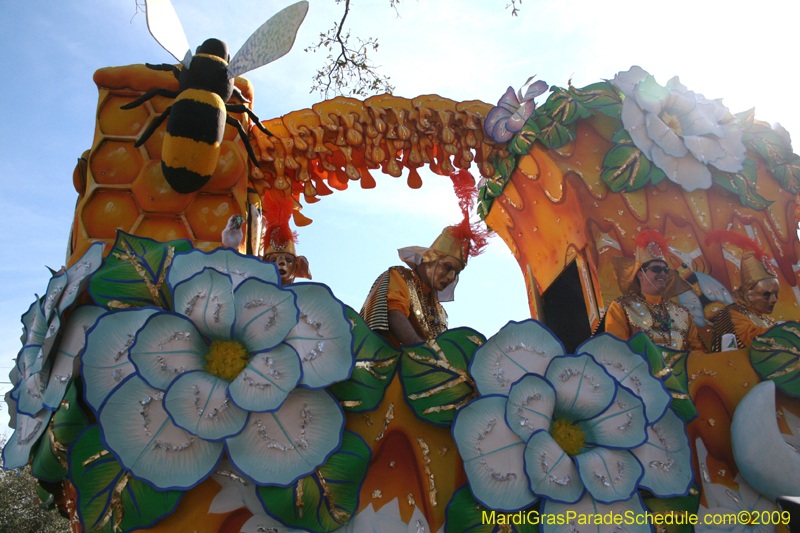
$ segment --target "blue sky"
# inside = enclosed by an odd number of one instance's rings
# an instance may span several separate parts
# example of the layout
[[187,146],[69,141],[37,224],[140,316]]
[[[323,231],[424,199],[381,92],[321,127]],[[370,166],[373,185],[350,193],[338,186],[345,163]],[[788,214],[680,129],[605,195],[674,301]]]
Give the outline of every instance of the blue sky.
[[[380,50],[374,58],[396,87],[395,94],[407,98],[433,93],[456,100],[478,99],[494,104],[510,84],[517,88],[531,75],[563,87],[570,78],[578,88],[639,64],[663,84],[676,73],[686,86],[711,98],[721,98],[734,113],[756,107],[756,117],[771,123],[779,121],[792,133],[800,132],[800,107],[792,100],[800,78],[793,60],[796,50],[794,22],[800,11],[793,1],[676,1],[664,2],[564,0],[556,2],[525,1],[519,17],[512,18],[503,0],[407,0],[399,4],[399,19],[387,0],[356,0],[348,24],[354,35],[380,37]],[[58,269],[64,262],[68,235],[77,195],[71,183],[75,161],[92,143],[97,92],[91,76],[98,67],[173,61],[148,33],[143,13],[135,15],[135,0],[17,1],[0,0],[0,73],[0,242],[3,252],[0,264],[0,381],[4,381],[20,346],[20,316],[46,287],[49,274],[45,265]],[[411,191],[404,180],[377,174],[378,188],[364,192],[357,187],[329,196],[303,210],[315,223],[300,230],[299,251],[310,258],[314,280],[329,284],[339,298],[358,310],[373,280],[384,268],[398,263],[396,248],[409,245],[429,245],[444,225],[458,221],[458,212],[448,179],[424,173],[422,190]],[[508,321],[529,317],[522,274],[502,241],[496,238],[486,254],[472,261],[462,277],[454,303],[447,306],[452,326],[471,326],[489,337]],[[312,0],[309,12],[290,55],[247,75],[255,85],[254,111],[264,120],[305,108],[320,100],[319,94],[309,94],[311,79],[323,57],[302,52],[343,13],[333,0]],[[172,0],[193,49],[209,36],[224,39],[234,52],[257,27],[291,1],[250,1]],[[0,423],[4,427],[5,406],[1,406]]]

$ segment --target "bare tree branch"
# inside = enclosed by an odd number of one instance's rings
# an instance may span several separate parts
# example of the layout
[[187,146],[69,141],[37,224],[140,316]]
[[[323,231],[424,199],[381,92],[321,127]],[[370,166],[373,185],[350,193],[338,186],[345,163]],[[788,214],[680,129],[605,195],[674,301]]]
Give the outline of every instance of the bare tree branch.
[[[512,8],[511,9],[511,15],[514,16],[518,16],[518,14],[521,9],[522,0],[510,0],[510,3],[506,5],[506,9]],[[520,7],[517,6],[519,5]]]

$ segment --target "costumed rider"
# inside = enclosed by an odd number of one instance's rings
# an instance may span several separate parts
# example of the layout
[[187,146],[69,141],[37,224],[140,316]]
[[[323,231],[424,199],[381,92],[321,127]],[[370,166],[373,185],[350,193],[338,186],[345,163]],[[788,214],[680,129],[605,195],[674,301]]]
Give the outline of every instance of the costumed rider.
[[713,319],[712,351],[721,351],[723,334],[735,334],[736,349],[749,348],[754,338],[764,333],[776,324],[775,320],[767,315],[771,314],[777,301],[780,286],[771,257],[763,251],[759,244],[754,240],[729,230],[716,230],[709,233],[706,238],[706,245],[715,244],[730,244],[742,249],[740,268],[740,285],[732,292],[736,301],[720,310]]
[[384,336],[395,346],[418,344],[433,339],[448,329],[447,314],[440,303],[452,301],[459,275],[466,265],[469,257],[474,257],[482,253],[488,241],[488,232],[477,224],[470,224],[469,213],[477,195],[474,178],[466,171],[459,170],[451,174],[454,186],[464,218],[459,224],[446,227],[429,247],[409,246],[398,250],[400,258],[408,267],[395,266],[380,275],[374,283],[360,312],[369,327]]
[[665,238],[655,230],[641,230],[636,239],[635,258],[620,256],[612,257],[618,283],[623,295],[610,304],[605,317],[605,331],[623,340],[627,340],[642,330],[655,345],[679,351],[688,350],[706,352],[705,347],[700,339],[689,310],[682,305],[669,299],[691,289],[690,284],[680,276],[676,270],[669,268],[664,252],[668,248]]
[[264,251],[263,260],[275,263],[279,271],[282,285],[293,283],[296,277],[312,279],[307,258],[296,254],[295,244],[297,239],[297,234],[290,229],[289,223],[294,207],[294,199],[289,195],[278,192],[267,191],[264,198],[264,215],[266,222],[264,237]]

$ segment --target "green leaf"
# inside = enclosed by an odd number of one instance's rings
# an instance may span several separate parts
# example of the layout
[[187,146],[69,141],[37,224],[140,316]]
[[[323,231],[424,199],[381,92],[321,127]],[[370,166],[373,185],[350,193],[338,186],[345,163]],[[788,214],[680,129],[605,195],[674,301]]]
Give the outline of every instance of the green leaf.
[[[680,417],[687,423],[698,416],[697,412],[689,395],[688,378],[686,366],[688,358],[688,353],[657,346],[642,331],[627,341],[633,350],[643,355],[649,362],[653,375],[660,378],[664,384],[668,392],[672,395],[671,406]],[[670,362],[672,370],[664,373],[665,361]]]
[[659,183],[665,176],[662,170],[657,167],[646,158],[639,149],[631,144],[617,144],[609,150],[604,159],[601,175],[602,180],[608,185],[612,192],[631,192],[642,188],[649,184]]
[[752,108],[746,111],[735,114],[736,121],[740,126],[743,130],[748,130],[753,126],[755,118],[755,108]]
[[755,187],[757,179],[757,171],[755,163],[751,159],[746,159],[742,171],[735,173],[727,173],[710,166],[712,173],[712,181],[723,188],[739,196],[740,203],[745,206],[755,210],[762,210],[767,208],[773,202],[764,198],[756,191]]
[[169,292],[165,281],[167,269],[171,263],[173,254],[190,250],[192,246],[191,241],[184,239],[162,243],[148,238],[138,237],[119,231],[115,243],[100,269],[92,275],[89,285],[90,295],[97,304],[108,306],[109,302],[115,301],[134,307],[153,305],[167,309],[171,304]]
[[794,194],[800,192],[800,156],[793,153],[789,160],[783,163],[772,165],[767,165],[768,169],[781,184],[784,189]]
[[54,495],[49,492],[43,487],[41,485],[37,484],[35,488],[40,501],[38,504],[40,508],[51,510],[55,508],[55,499]]
[[343,406],[346,411],[357,413],[362,413],[376,409],[382,400],[393,375],[400,358],[401,350],[395,348],[381,336],[370,330],[363,318],[353,309],[346,305],[346,314],[353,323],[354,347],[354,354],[356,358],[356,366],[350,378],[346,381],[336,383],[328,388],[339,401],[346,402],[362,402],[356,406]]
[[600,82],[578,89],[570,86],[568,91],[579,104],[589,109],[595,110],[612,118],[621,119],[622,98],[615,88],[608,82]]
[[790,396],[800,397],[800,325],[796,322],[786,322],[771,328],[764,334],[755,338],[750,346],[750,362],[761,378],[765,380],[770,379],[775,382],[776,387]]
[[[371,457],[370,448],[361,437],[345,429],[341,447],[317,471],[317,475],[308,476],[300,479],[288,487],[258,486],[258,495],[266,511],[290,528],[301,528],[316,532],[329,532],[339,528],[354,516],[358,506],[358,497]],[[296,505],[298,498],[302,503],[302,507]]]
[[174,511],[184,493],[183,491],[158,491],[146,483],[133,478],[125,471],[112,455],[105,450],[101,442],[99,426],[95,424],[87,428],[74,443],[70,451],[69,463],[70,467],[70,479],[78,492],[77,505],[78,511],[85,533],[97,532],[110,533],[118,531],[125,532],[150,527]]
[[544,145],[549,149],[557,149],[575,140],[577,137],[574,124],[569,125],[565,125],[561,123],[556,119],[544,114],[536,114],[535,122],[540,130],[539,138]]
[[489,213],[493,202],[493,198],[481,198],[478,202],[477,212],[481,220],[485,220]]
[[552,118],[556,121],[566,126],[571,124],[580,118],[588,118],[593,113],[584,106],[569,93],[558,87],[552,87],[553,91],[545,103],[541,111],[544,114]]
[[508,146],[509,150],[515,154],[524,155],[529,153],[540,132],[539,128],[533,120],[529,119],[523,127],[521,131],[514,135],[512,141]]
[[789,149],[784,144],[783,140],[780,135],[768,125],[763,123],[754,123],[749,128],[744,131],[743,140],[747,148],[755,150],[769,165],[776,165],[785,162],[792,155]]
[[633,145],[633,140],[625,129],[621,128],[621,129],[617,130],[612,137],[612,142],[620,144],[624,144]]
[[433,346],[426,343],[406,348],[402,357],[400,375],[407,402],[416,416],[422,420],[441,427],[450,427],[456,410],[477,395],[472,378],[468,372],[468,367],[476,349],[486,341],[485,337],[476,331],[469,328],[454,328],[446,331],[437,337]]
[[[443,533],[461,533],[467,531],[471,533],[502,533],[510,531],[516,533],[539,533],[538,525],[527,523],[516,525],[512,524],[506,524],[507,516],[519,515],[518,513],[509,514],[490,510],[479,504],[472,495],[468,485],[465,485],[455,491],[446,509],[446,520]],[[521,512],[523,517],[531,510],[538,509],[539,503]]]
[[77,381],[73,381],[67,390],[59,408],[55,413],[36,450],[32,464],[32,475],[38,479],[53,482],[57,482],[67,477],[66,454],[65,452],[72,443],[89,423],[88,419],[78,403],[78,395],[76,385]]
[[648,510],[655,514],[666,515],[672,512],[676,515],[681,515],[681,518],[674,521],[683,522],[682,524],[664,524],[656,527],[664,529],[666,533],[694,533],[694,527],[686,521],[689,516],[696,515],[699,508],[700,498],[699,487],[694,483],[692,487],[694,494],[668,498],[659,498],[654,496],[648,492],[643,496],[644,503]]

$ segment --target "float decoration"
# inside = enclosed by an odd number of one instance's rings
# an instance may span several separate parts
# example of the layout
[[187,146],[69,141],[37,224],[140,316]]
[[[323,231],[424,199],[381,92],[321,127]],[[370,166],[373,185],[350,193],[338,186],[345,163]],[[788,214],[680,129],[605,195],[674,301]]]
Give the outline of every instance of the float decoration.
[[787,394],[794,397],[800,397],[800,325],[796,322],[786,322],[786,323],[774,326],[762,335],[754,339],[750,348],[750,361],[754,369],[763,380],[773,380],[778,389]]
[[258,487],[258,496],[268,514],[277,519],[286,526],[321,533],[326,533],[336,530],[349,521],[355,515],[358,508],[360,487],[364,480],[371,457],[370,448],[359,435],[347,430],[343,433],[342,446],[320,467],[311,475],[299,479],[288,487]]
[[381,336],[370,330],[363,318],[349,306],[345,306],[347,316],[353,325],[352,329],[354,343],[355,367],[350,378],[331,385],[329,389],[341,403],[346,412],[361,413],[372,411],[378,407],[383,398],[400,360],[401,350],[394,347]]
[[[474,533],[499,533],[503,532],[522,533],[539,533],[539,525],[528,523],[516,524],[503,522],[505,515],[498,515],[496,524],[484,522],[483,513],[487,512],[490,517],[492,512],[475,500],[470,491],[469,485],[464,485],[455,491],[447,507],[446,515],[447,519],[444,533],[460,533],[467,531]],[[540,504],[536,504],[522,511],[526,516],[528,512],[538,510]]]
[[400,367],[400,377],[407,403],[419,419],[440,427],[449,427],[457,411],[477,396],[473,380],[467,371],[476,349],[486,341],[485,337],[474,329],[464,327],[446,330],[432,342],[405,348]]
[[178,490],[168,491],[160,491],[149,484],[133,477],[104,447],[99,426],[95,424],[86,428],[70,449],[70,479],[77,491],[78,497],[77,503],[78,513],[84,531],[103,532],[129,531],[152,526],[175,509],[184,493]]

